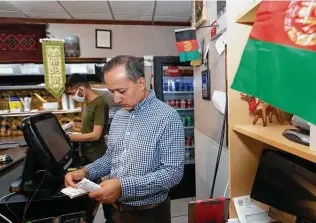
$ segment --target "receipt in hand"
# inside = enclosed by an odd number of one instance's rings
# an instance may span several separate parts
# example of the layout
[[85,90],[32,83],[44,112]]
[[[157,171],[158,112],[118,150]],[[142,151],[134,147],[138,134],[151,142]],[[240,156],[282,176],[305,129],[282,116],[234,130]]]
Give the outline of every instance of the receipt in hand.
[[76,184],[77,188],[68,187],[61,190],[61,192],[69,196],[71,199],[88,193],[88,192],[92,192],[97,190],[101,188],[98,184],[96,184],[93,182],[85,178],[78,183]]
[[69,187],[65,187],[67,188],[64,188],[60,191],[64,194],[70,197],[71,199],[77,197],[88,193],[87,191],[82,189]]

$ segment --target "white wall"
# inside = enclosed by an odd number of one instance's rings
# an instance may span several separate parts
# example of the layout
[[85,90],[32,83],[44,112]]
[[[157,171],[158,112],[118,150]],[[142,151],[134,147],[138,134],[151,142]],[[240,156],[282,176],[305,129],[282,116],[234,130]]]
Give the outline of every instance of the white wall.
[[[223,119],[223,115],[216,109],[212,101],[202,100],[201,93],[202,95],[201,72],[207,68],[204,64],[194,69],[195,90],[194,94],[195,110],[195,149],[196,183],[196,195],[197,199],[204,199],[209,197],[215,170],[215,167],[221,133]],[[206,46],[209,42],[209,61],[210,77],[211,94],[212,96],[215,90],[226,92],[225,73],[225,58],[224,53],[219,55],[215,47],[216,39],[210,40],[210,28],[204,28],[197,31],[197,38],[199,42],[203,38]],[[228,151],[226,145],[226,140],[224,140],[224,146],[221,157],[214,193],[214,197],[223,197],[227,185],[229,172]],[[217,6],[216,1],[210,1],[210,11],[208,24],[212,23],[217,17]],[[229,195],[227,190],[225,196]]]
[[[178,55],[176,47],[176,44],[174,32],[175,29],[183,28],[185,27],[163,26],[152,26],[130,25],[96,25],[74,24],[49,24],[49,28],[50,36],[59,38],[70,35],[77,35],[80,39],[81,57],[111,57],[122,54],[138,56],[151,55],[161,56]],[[112,49],[99,49],[95,48],[95,29],[105,29],[112,30]]]
[[[196,199],[205,199],[209,198],[210,193],[214,176],[215,168],[219,145],[207,136],[196,130],[195,131],[195,152],[196,174]],[[225,197],[229,197],[228,182],[228,173],[229,169],[228,162],[229,154],[226,148],[223,148],[221,156],[220,164],[218,170],[214,191],[214,198]]]

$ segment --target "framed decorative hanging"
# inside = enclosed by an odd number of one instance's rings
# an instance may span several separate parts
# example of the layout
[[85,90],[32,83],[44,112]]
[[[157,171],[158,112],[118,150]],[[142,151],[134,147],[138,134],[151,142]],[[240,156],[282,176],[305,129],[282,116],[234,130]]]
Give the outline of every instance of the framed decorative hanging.
[[207,21],[208,13],[207,0],[193,0],[192,3],[193,3],[192,8],[192,23],[191,25],[196,28],[206,23]]

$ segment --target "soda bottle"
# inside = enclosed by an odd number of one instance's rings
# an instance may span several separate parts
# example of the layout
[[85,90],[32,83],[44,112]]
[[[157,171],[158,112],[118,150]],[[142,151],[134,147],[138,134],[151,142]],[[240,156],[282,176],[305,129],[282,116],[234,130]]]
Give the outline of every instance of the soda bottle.
[[180,108],[181,107],[180,104],[181,104],[181,100],[180,99],[176,99],[176,106],[175,104],[176,108]]
[[180,108],[184,109],[185,107],[186,109],[186,100],[185,99],[181,99],[180,106]]
[[180,91],[185,91],[185,82],[183,80],[180,84]]
[[163,91],[168,91],[168,83],[166,82],[164,82],[163,87]]
[[173,91],[172,86],[172,84],[170,80],[168,80],[168,91]]
[[193,84],[191,81],[190,86],[190,91],[194,91]]
[[193,107],[192,100],[193,99],[187,99],[187,106],[188,108],[192,108]]
[[191,116],[187,116],[187,126],[193,126],[193,118]]
[[180,81],[178,78],[175,83],[175,91],[180,91]]
[[171,100],[170,106],[174,108],[176,105],[176,99],[175,101],[174,97],[172,97]]

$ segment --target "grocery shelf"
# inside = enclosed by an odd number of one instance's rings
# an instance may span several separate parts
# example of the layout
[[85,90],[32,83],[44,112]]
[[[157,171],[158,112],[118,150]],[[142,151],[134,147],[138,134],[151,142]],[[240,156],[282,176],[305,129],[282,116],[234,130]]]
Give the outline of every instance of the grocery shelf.
[[81,112],[81,109],[75,109],[71,110],[62,110],[48,111],[44,110],[31,112],[26,112],[10,113],[0,113],[0,117],[17,117],[30,116],[32,115],[50,112],[54,114],[66,114],[77,113]]
[[165,91],[162,93],[167,94],[192,94],[195,92],[193,91]]

